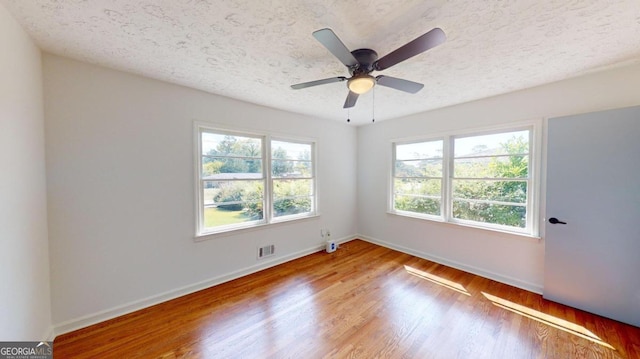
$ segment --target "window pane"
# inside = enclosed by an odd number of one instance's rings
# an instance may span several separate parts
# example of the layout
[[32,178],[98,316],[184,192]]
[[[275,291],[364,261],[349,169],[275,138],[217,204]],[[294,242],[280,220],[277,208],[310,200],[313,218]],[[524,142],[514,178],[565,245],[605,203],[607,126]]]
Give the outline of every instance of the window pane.
[[253,179],[262,178],[262,159],[246,159],[217,157],[212,157],[204,156],[202,163],[202,173],[203,179]]
[[529,130],[521,131],[509,132],[487,135],[467,137],[456,138],[454,142],[454,157],[471,156],[486,156],[506,154],[529,154]]
[[215,204],[214,197],[219,193],[220,189],[216,182],[208,181],[204,181],[202,190],[203,202],[205,207]]
[[203,193],[205,205],[209,204],[215,206],[227,209],[241,209],[243,202],[263,201],[263,181],[203,181]]
[[453,195],[454,199],[469,199],[516,203],[525,204],[527,200],[527,181],[491,181],[469,180],[453,180]]
[[427,160],[399,160],[395,162],[395,177],[442,177],[442,159],[429,159]]
[[291,198],[279,199],[274,201],[274,217],[279,217],[283,216],[296,214],[307,213],[311,212],[312,204],[312,197],[300,197],[296,198]]
[[527,178],[528,174],[528,155],[523,156],[511,156],[489,157],[468,158],[458,159],[454,159],[454,177],[461,178]]
[[394,198],[394,209],[404,211],[426,214],[435,215],[439,216],[441,214],[440,205],[440,200],[431,198],[420,197],[403,195],[396,195]]
[[204,209],[204,228],[209,229],[220,226],[236,224],[254,221],[263,219],[262,208],[262,202],[251,202],[244,204],[244,208],[239,210],[224,209],[219,207],[207,206]]
[[416,195],[441,196],[442,181],[439,179],[394,179],[394,192],[399,195],[407,195],[405,194]]
[[311,160],[311,154],[312,144],[297,143],[280,141],[271,141],[271,145],[272,159],[304,160],[309,161]]
[[[443,169],[443,140],[405,144],[399,144],[395,146],[395,167],[393,188],[394,194],[393,206],[394,210],[441,216],[442,183]],[[436,177],[436,179],[419,178],[421,177]]]
[[514,206],[472,202],[461,200],[453,200],[453,214],[454,218],[515,227],[522,228],[526,227],[526,206]]
[[245,157],[262,158],[262,140],[259,138],[246,137],[233,135],[215,134],[216,133],[202,132],[202,155],[222,156]]
[[292,179],[303,177],[313,177],[312,144],[281,141],[271,141],[271,170],[273,178],[272,184],[273,184],[272,194],[273,202],[273,216],[276,217],[312,212],[314,207],[314,198],[313,179]]
[[313,205],[313,184],[312,180],[302,179],[298,179],[294,180],[290,179],[273,180],[273,196],[274,200],[273,207],[274,216],[277,217],[287,215],[311,212]]
[[259,220],[263,219],[263,181],[203,181],[204,223],[204,228],[210,228],[218,226],[245,222]]
[[433,158],[442,158],[443,154],[443,141],[441,140],[435,141],[423,142],[407,144],[400,144],[396,145],[395,152],[396,160],[409,160]]
[[523,130],[496,134],[454,138],[454,153],[452,191],[453,196],[452,200],[453,218],[522,228],[526,228],[526,221],[528,181],[463,180],[459,178],[485,178],[506,179],[511,178],[528,179],[529,153],[529,130]]
[[272,160],[272,172],[273,176],[277,178],[290,177],[312,177],[312,163],[309,161],[302,161],[280,160]]
[[311,196],[313,193],[312,179],[273,179],[273,195],[274,199],[284,198],[288,197],[307,196]]

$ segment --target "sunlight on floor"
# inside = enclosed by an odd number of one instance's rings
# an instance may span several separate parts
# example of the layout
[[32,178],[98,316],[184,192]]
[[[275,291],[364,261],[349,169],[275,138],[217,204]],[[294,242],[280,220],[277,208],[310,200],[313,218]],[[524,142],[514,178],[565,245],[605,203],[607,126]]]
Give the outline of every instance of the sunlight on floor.
[[410,274],[447,288],[469,296],[471,295],[463,286],[458,283],[451,281],[429,273],[406,265],[404,267],[406,271]]
[[483,296],[489,300],[495,305],[502,308],[553,327],[585,339],[614,350],[617,350],[607,343],[603,341],[596,335],[582,326],[570,322],[523,306],[504,299],[482,292]]

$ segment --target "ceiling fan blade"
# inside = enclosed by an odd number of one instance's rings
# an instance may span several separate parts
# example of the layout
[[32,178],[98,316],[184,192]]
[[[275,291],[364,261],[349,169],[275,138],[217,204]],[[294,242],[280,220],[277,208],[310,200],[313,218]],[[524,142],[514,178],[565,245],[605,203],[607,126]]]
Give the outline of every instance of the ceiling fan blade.
[[357,100],[359,95],[358,94],[351,91],[350,91],[348,95],[344,104],[343,108],[350,108],[355,106]]
[[328,28],[317,30],[318,31],[313,32],[313,36],[322,44],[336,57],[345,65],[348,67],[353,67],[359,64],[355,58],[347,48],[332,30]]
[[319,80],[302,83],[291,85],[292,90],[293,89],[301,89],[314,86],[331,83],[345,81],[347,77],[333,77],[335,78],[330,78]]
[[374,63],[375,70],[380,71],[386,69],[412,57],[422,53],[445,42],[446,36],[444,32],[439,28],[435,28],[381,58]]
[[424,86],[423,84],[407,80],[381,75],[376,77],[377,84],[383,86],[393,88],[402,91],[414,94],[421,90]]

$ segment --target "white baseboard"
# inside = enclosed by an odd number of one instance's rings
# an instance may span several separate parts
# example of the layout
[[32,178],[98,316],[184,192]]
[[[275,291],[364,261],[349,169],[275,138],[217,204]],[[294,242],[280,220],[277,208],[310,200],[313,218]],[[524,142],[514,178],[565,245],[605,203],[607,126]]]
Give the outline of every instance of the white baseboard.
[[46,330],[42,337],[44,341],[53,341],[55,337],[54,332],[54,326],[52,325],[50,325]]
[[406,247],[387,242],[382,240],[364,235],[359,235],[355,237],[365,241],[395,250],[421,258],[444,265],[467,272],[486,278],[522,289],[538,294],[542,294],[543,289],[541,285],[533,283],[479,268],[461,263],[451,260],[419,251]]
[[[111,319],[164,302],[220,284],[290,261],[325,249],[325,245],[318,245],[313,247],[270,260],[261,262],[249,267],[225,274],[203,281],[165,292],[92,314],[71,320],[58,324],[51,328],[50,333],[46,336],[52,340],[56,336],[76,330]],[[338,243],[345,243],[359,237],[353,235],[334,240]]]
[[[56,336],[76,330],[111,319],[164,302],[242,277],[325,249],[324,245],[319,245],[271,260],[259,263],[249,267],[186,286],[95,313],[58,324],[49,328],[44,337],[51,342]],[[339,244],[345,243],[355,239],[359,239],[421,258],[474,274],[506,284],[536,293],[542,294],[542,286],[464,264],[402,246],[364,235],[353,235],[334,240]]]

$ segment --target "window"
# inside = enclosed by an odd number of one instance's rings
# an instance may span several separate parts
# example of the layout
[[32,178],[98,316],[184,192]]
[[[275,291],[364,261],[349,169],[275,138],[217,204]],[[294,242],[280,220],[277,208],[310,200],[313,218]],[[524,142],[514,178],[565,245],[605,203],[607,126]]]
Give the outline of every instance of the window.
[[498,225],[523,229],[527,228],[527,207],[530,184],[529,170],[530,130],[523,130],[486,135],[454,138],[453,143],[454,152],[453,159],[452,192],[452,218],[465,221],[489,223]]
[[220,227],[232,227],[239,224],[248,223],[264,223],[265,191],[265,180],[263,164],[264,142],[263,138],[202,131],[201,136],[201,171],[200,186],[202,193],[202,219],[201,228],[202,232],[207,232]]
[[392,197],[392,212],[399,214],[532,235],[537,235],[537,231],[534,214],[537,209],[534,193],[536,188],[532,174],[534,126],[471,135],[449,134],[440,140],[406,143],[394,143]]
[[271,140],[269,136],[231,132],[212,129],[198,125],[197,187],[198,209],[197,235],[222,232],[314,215],[315,209],[314,143],[282,140]]
[[394,208],[399,211],[412,212],[435,216],[441,216],[442,209],[443,167],[443,140],[403,144],[395,145],[394,185]]
[[274,217],[283,217],[300,214],[305,214],[311,212],[314,207],[314,181],[312,155],[312,151],[313,147],[311,143],[299,143],[280,141],[271,141],[271,166],[273,195],[272,200],[272,212]]

